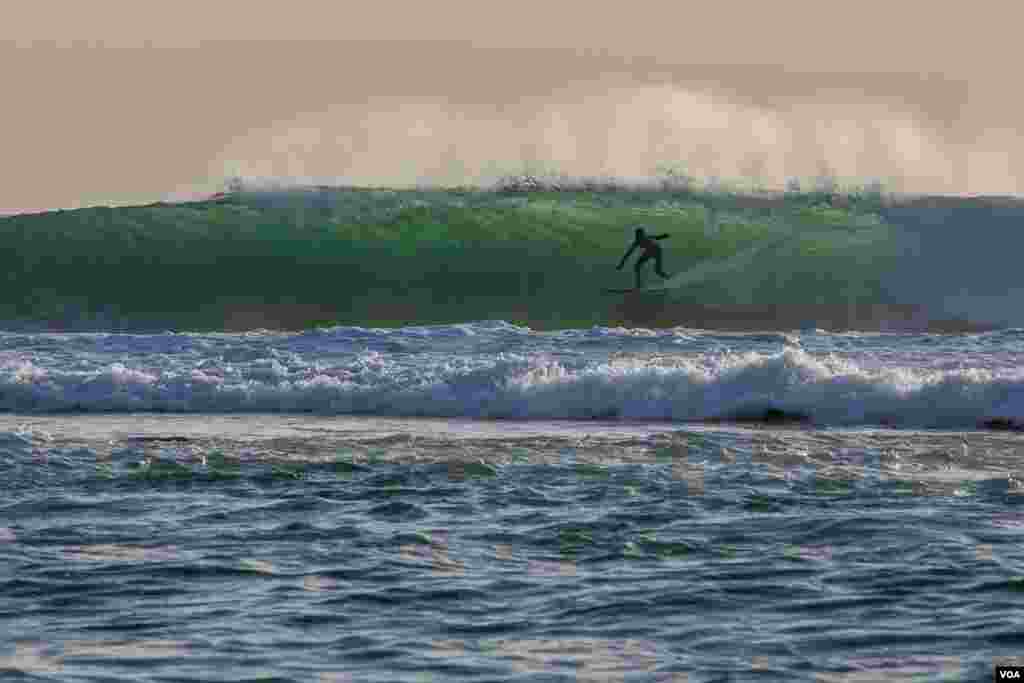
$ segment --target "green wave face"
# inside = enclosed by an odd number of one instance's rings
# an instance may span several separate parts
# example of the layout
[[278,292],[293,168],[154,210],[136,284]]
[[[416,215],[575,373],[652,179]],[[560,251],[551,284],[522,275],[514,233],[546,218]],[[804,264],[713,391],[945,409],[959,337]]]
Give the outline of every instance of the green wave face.
[[[200,330],[269,327],[299,328],[325,324],[383,326],[501,319],[542,329],[630,323],[630,307],[656,312],[650,323],[678,323],[655,314],[671,304],[767,306],[808,304],[842,306],[892,300],[882,282],[897,267],[903,244],[882,216],[879,198],[806,194],[764,198],[693,192],[641,191],[503,193],[483,190],[424,190],[323,189],[233,194],[207,202],[120,208],[95,208],[0,219],[2,271],[6,276],[0,319],[71,325],[80,320],[119,329],[143,326]],[[638,227],[672,236],[663,242],[665,269],[673,275],[664,294],[613,296],[600,290],[633,286],[632,259],[622,271],[614,270]],[[651,272],[647,284],[660,285],[660,279]]]

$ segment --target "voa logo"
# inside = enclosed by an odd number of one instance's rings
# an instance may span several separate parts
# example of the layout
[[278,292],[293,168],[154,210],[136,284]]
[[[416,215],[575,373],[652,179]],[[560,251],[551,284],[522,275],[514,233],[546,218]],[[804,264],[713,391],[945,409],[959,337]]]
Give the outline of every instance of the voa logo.
[[997,669],[997,680],[1021,680],[1021,671],[1018,669]]

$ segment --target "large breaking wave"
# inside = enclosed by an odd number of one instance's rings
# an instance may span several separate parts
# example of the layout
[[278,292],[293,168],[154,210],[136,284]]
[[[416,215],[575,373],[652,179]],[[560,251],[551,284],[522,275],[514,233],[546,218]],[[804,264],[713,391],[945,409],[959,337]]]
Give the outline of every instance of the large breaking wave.
[[[959,319],[952,327],[1024,324],[1015,302],[1020,289],[1014,279],[1024,207],[1020,202],[964,199],[895,200],[874,192],[842,194],[827,191],[766,196],[676,187],[632,189],[597,183],[569,188],[521,186],[506,190],[386,190],[319,188],[233,193],[202,202],[56,212],[0,218],[0,264],[7,277],[0,308],[3,329],[101,330],[200,330],[299,329],[331,324],[396,326],[501,319],[545,329],[585,328],[592,325],[667,326],[682,324],[728,329],[818,327],[853,329],[925,329],[936,320]],[[672,236],[665,244],[670,291],[663,296],[609,297],[601,289],[631,286],[634,274],[613,269],[637,224]]]

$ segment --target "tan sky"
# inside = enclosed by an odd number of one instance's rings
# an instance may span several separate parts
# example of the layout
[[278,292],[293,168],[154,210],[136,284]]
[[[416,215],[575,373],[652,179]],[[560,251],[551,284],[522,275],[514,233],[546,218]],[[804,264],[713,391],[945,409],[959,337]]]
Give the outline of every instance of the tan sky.
[[430,2],[196,2],[36,0],[6,8],[0,28],[0,150],[0,211],[148,201],[215,188],[228,175],[301,181],[387,184],[479,182],[522,170],[637,178],[671,167],[699,176],[770,185],[829,173],[846,182],[882,181],[892,189],[913,192],[1024,194],[1024,118],[1017,34],[1024,15],[1020,3],[992,0],[963,4],[886,0],[755,3],[744,0],[692,3],[523,0],[503,4],[441,0]]

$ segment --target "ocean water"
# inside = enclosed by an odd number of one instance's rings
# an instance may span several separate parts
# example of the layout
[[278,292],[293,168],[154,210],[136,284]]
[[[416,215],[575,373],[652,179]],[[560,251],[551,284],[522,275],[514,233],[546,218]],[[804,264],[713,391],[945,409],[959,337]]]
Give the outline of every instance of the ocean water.
[[[1018,277],[1024,204],[1021,200],[887,197],[877,192],[850,193],[818,192],[761,195],[679,188],[590,188],[584,183],[576,188],[510,192],[438,189],[406,190],[319,188],[233,193],[191,203],[109,208],[102,207],[0,218],[0,284],[0,330],[121,332],[295,330],[337,326],[394,327],[499,319],[538,330],[587,329],[594,327],[667,328],[680,325],[722,330],[803,329],[953,332],[1024,326]],[[607,296],[601,290],[634,286],[632,269],[614,270],[638,226],[671,236],[663,242],[668,283],[651,274],[647,282],[670,289],[658,297]]]
[[134,333],[0,332],[0,679],[82,681],[687,681],[988,681],[995,662],[1014,661],[1024,652],[1024,489],[1020,461],[1024,415],[1024,331],[1014,328],[974,334],[833,333],[811,328],[781,333],[592,326],[551,332],[494,320],[445,325],[333,326],[299,332]]

